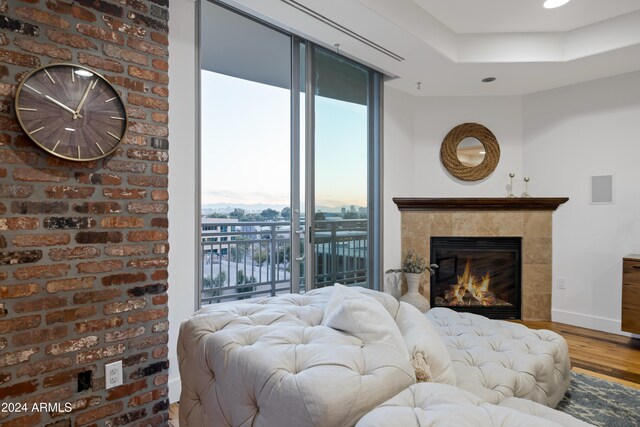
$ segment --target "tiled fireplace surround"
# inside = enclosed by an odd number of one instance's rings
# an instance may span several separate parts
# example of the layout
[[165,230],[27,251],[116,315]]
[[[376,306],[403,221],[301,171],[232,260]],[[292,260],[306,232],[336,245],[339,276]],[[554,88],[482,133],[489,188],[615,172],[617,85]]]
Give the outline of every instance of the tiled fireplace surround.
[[[401,239],[403,256],[412,249],[428,261],[430,256],[430,240],[432,236],[441,237],[457,236],[462,237],[522,237],[522,320],[551,320],[552,270],[552,213],[561,204],[569,200],[565,198],[504,199],[500,198],[452,199],[393,198],[401,212]],[[429,275],[423,275],[420,292],[429,300]]]

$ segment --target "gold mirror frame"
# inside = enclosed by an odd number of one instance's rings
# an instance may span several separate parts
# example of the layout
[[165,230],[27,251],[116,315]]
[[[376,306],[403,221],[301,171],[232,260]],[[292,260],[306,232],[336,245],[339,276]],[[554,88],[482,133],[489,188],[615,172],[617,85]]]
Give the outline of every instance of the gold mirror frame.
[[[500,149],[495,135],[487,128],[481,124],[473,123],[464,123],[455,127],[447,134],[442,143],[440,153],[443,166],[454,176],[465,181],[476,181],[484,179],[494,171],[498,163],[500,156]],[[469,167],[462,164],[458,158],[457,153],[458,144],[467,137],[471,137],[477,139],[483,146],[485,150],[485,156],[482,162],[478,165],[474,167]]]

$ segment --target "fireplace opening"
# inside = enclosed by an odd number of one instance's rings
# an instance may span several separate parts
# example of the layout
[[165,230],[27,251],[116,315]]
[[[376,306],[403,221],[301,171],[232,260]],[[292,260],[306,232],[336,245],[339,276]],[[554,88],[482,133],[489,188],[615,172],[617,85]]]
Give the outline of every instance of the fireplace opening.
[[522,237],[431,237],[431,263],[436,263],[439,267],[431,278],[430,293],[431,307],[446,307],[454,310],[474,313],[497,319],[521,319],[521,255]]

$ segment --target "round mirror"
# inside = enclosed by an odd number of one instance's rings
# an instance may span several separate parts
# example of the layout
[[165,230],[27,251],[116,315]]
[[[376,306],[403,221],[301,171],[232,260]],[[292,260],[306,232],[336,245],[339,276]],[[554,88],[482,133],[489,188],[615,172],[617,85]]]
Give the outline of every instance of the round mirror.
[[457,158],[464,166],[473,167],[480,165],[484,158],[486,153],[483,145],[478,139],[471,137],[465,137],[458,145],[456,151]]
[[500,149],[495,136],[490,130],[481,124],[473,123],[464,123],[455,127],[447,134],[442,143],[440,153],[442,164],[454,177],[466,181],[476,181],[484,179],[494,171],[500,158]]

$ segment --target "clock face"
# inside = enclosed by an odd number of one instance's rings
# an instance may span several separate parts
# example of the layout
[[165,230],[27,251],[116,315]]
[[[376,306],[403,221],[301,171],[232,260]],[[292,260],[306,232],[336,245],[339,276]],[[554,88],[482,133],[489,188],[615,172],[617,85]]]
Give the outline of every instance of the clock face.
[[119,95],[109,82],[100,75],[84,67],[70,64],[53,64],[37,69],[25,77],[18,87],[16,94],[16,114],[23,129],[36,144],[53,155],[70,160],[81,161],[98,159],[113,152],[125,135],[127,124],[126,110]]

